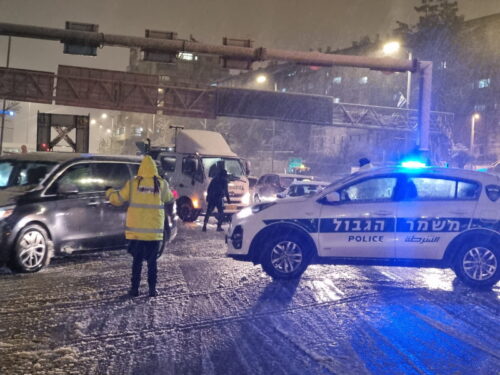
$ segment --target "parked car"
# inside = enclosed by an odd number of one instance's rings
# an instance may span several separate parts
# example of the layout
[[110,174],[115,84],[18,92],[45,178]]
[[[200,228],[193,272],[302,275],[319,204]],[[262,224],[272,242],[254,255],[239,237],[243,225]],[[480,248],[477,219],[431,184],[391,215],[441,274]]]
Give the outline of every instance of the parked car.
[[[36,272],[49,263],[50,257],[85,250],[125,248],[126,244],[124,229],[126,206],[118,207],[112,206],[106,199],[104,193],[107,187],[120,188],[129,179],[136,174],[141,161],[141,157],[111,156],[67,153],[43,152],[6,156],[0,157],[0,262],[6,263],[13,269],[23,272]],[[177,232],[175,209],[173,202],[166,206],[165,239],[162,250]]]
[[500,177],[485,173],[467,170],[435,167],[412,169],[397,167],[387,167],[354,174],[332,184],[317,194],[294,199],[286,199],[258,204],[241,211],[233,217],[227,239],[229,256],[235,259],[261,264],[265,272],[274,278],[290,279],[300,277],[310,263],[351,264],[375,264],[393,266],[451,267],[459,278],[472,287],[490,287],[500,280]]
[[330,183],[322,181],[294,181],[289,187],[282,192],[277,194],[277,198],[295,197],[313,194],[321,190],[330,184]]
[[253,196],[253,202],[257,203],[269,201],[273,201],[277,198],[277,194],[282,192],[290,186],[294,181],[313,180],[313,176],[309,176],[294,174],[270,173],[261,176],[255,186]]

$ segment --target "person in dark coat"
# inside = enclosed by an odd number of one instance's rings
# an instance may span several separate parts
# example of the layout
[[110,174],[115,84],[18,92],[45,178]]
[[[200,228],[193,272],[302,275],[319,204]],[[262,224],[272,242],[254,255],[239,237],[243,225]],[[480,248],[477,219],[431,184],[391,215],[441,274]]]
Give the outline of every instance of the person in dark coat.
[[206,213],[202,230],[206,232],[206,227],[209,219],[215,208],[217,208],[218,214],[218,220],[217,231],[223,231],[222,226],[222,222],[224,217],[223,198],[226,197],[228,205],[231,203],[228,191],[228,187],[227,172],[225,169],[220,169],[218,174],[212,179],[208,187],[207,192],[207,204],[208,202]]

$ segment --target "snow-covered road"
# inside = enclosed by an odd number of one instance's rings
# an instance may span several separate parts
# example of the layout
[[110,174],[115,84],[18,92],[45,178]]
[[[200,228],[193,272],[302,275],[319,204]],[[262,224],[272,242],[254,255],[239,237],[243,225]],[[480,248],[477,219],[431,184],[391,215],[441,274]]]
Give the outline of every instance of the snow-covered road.
[[488,292],[473,291],[456,281],[452,270],[340,266],[310,266],[300,281],[273,282],[259,267],[225,258],[224,234],[215,232],[213,224],[208,233],[201,233],[199,223],[181,225],[179,236],[159,262],[159,298],[145,297],[147,289],[144,279],[141,297],[131,299],[125,295],[129,287],[131,258],[125,251],[80,255],[54,261],[48,268],[36,274],[12,274],[6,269],[0,269],[0,374],[341,374],[500,374],[500,284]]

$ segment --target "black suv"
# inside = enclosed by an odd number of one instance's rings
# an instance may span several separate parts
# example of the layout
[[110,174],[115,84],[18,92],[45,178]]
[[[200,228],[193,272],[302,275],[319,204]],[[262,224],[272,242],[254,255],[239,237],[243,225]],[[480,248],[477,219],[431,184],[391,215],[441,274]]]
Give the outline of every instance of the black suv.
[[[107,187],[121,188],[127,180],[136,174],[141,161],[141,157],[115,156],[46,152],[35,153],[21,154],[0,157],[0,263],[6,263],[13,269],[23,272],[36,272],[49,263],[51,256],[67,254],[82,250],[117,249],[125,247],[124,225],[127,206],[118,207],[112,206],[106,199],[104,193]],[[163,246],[176,235],[176,220],[174,202],[166,206],[165,240]]]

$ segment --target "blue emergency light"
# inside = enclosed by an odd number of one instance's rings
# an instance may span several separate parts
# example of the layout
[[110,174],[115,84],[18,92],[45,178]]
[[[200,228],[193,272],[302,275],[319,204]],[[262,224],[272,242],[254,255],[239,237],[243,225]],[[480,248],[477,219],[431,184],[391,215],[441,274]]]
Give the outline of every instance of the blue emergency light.
[[410,160],[402,162],[401,166],[405,168],[414,169],[426,168],[426,163],[416,160]]

